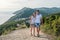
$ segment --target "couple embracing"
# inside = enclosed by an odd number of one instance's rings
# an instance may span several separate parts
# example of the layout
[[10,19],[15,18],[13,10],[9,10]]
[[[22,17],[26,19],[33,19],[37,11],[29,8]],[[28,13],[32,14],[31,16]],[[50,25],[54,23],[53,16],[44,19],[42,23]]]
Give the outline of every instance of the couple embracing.
[[31,36],[35,36],[39,37],[40,26],[42,22],[42,16],[39,10],[37,10],[31,15],[30,20],[30,26],[31,30],[30,28],[31,34]]

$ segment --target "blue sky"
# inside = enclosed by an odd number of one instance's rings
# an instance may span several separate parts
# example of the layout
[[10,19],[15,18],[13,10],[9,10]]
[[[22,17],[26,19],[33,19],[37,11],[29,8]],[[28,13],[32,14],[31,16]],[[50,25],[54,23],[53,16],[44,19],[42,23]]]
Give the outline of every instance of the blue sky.
[[41,7],[60,7],[60,0],[0,0],[0,11],[13,10],[13,11],[16,10],[20,9],[24,7],[36,8]]

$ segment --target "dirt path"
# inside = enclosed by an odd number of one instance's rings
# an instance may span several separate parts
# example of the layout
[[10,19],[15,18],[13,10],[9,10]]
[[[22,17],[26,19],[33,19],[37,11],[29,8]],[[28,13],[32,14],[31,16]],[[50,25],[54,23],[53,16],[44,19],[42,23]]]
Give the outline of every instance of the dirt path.
[[16,30],[12,32],[9,34],[0,36],[0,40],[50,40],[50,38],[46,35],[44,33],[40,32],[40,37],[36,37],[30,36],[30,32],[28,28],[24,29],[22,29]]

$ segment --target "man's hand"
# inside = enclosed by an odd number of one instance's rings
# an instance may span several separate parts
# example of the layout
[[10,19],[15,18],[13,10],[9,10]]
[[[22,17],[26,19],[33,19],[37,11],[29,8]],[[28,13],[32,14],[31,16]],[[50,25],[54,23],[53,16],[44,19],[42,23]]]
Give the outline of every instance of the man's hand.
[[41,23],[43,26],[43,19],[41,17]]

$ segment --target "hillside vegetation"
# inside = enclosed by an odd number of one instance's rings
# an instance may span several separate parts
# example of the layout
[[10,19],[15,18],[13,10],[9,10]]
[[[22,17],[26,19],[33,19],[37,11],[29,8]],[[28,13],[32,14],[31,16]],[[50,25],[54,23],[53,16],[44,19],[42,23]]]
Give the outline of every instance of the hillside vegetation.
[[[4,35],[12,31],[17,29],[24,28],[26,27],[25,22],[25,20],[21,20],[19,21],[15,22],[17,21],[12,21],[4,23],[5,24],[0,25],[0,35]],[[18,24],[20,25],[17,25]]]
[[56,37],[56,39],[54,37],[54,40],[59,40],[60,40],[60,13],[56,13],[58,14],[53,14],[46,17],[44,17],[44,24],[42,25],[41,30],[42,30],[46,33]]

